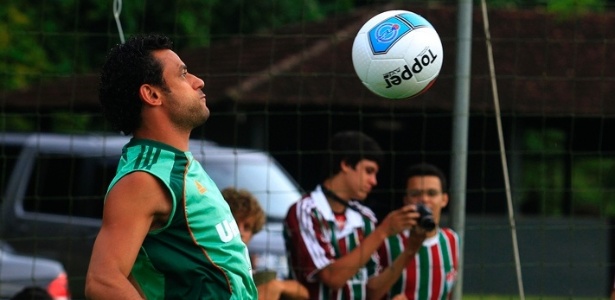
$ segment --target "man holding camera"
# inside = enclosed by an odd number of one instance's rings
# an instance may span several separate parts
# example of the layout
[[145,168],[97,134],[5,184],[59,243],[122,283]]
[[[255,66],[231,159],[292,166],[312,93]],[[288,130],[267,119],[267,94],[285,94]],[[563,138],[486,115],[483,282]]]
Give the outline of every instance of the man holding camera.
[[316,189],[293,205],[289,210],[285,220],[284,234],[291,270],[291,277],[297,280],[307,288],[311,299],[381,299],[390,289],[392,285],[399,277],[404,267],[414,256],[419,247],[405,249],[391,261],[386,269],[381,268],[377,252],[384,240],[405,230],[416,226],[419,215],[415,205],[407,205],[388,214],[377,227],[374,213],[360,202],[364,200],[377,183],[376,176],[384,155],[378,144],[370,137],[360,132],[348,131],[336,134],[330,142],[329,157],[325,162],[327,167],[326,179]]
[[455,232],[448,228],[440,228],[439,225],[442,209],[447,206],[449,200],[446,190],[446,179],[442,171],[433,165],[424,163],[411,166],[406,173],[404,205],[412,204],[417,205],[421,216],[417,227],[388,238],[384,245],[379,251],[381,262],[384,267],[392,262],[408,247],[416,247],[417,242],[422,242],[422,245],[414,257],[408,263],[403,274],[392,287],[389,295],[405,294],[407,299],[446,299],[450,297],[457,276],[458,260],[459,238]]

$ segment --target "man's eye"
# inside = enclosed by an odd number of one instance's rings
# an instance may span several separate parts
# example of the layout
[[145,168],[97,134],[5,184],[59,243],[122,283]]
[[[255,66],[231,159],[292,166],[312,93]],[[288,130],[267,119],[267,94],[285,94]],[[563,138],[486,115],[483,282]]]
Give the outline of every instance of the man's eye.
[[426,195],[430,197],[434,197],[440,195],[442,192],[438,190],[434,189],[430,189],[426,190],[409,190],[407,191],[407,195],[414,198],[417,197],[424,195]]

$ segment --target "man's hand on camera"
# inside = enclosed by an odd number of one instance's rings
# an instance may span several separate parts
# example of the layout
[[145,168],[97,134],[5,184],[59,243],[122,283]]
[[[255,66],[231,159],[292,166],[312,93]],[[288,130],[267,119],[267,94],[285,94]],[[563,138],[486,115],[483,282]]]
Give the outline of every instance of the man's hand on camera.
[[411,205],[406,205],[399,209],[393,211],[389,213],[381,223],[379,227],[383,229],[387,236],[391,236],[396,234],[402,231],[417,226],[417,220],[421,215],[417,212],[416,205],[410,204]]

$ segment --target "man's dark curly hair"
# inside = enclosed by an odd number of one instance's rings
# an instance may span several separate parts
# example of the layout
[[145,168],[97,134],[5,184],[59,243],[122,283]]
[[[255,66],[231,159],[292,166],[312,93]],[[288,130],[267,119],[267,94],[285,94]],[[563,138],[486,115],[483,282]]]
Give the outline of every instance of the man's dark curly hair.
[[128,135],[133,133],[141,124],[141,116],[142,102],[139,95],[139,89],[142,84],[149,84],[166,88],[162,73],[162,63],[153,57],[152,52],[156,50],[172,49],[172,42],[168,37],[157,34],[145,34],[130,37],[124,44],[118,44],[111,49],[101,71],[99,89],[99,100],[102,106],[103,114],[115,130],[119,130]]
[[441,169],[436,166],[432,164],[426,163],[418,163],[407,168],[405,172],[405,176],[404,187],[408,179],[417,176],[434,176],[440,178],[441,188],[443,193],[447,193],[448,186],[446,177]]
[[340,165],[342,161],[351,166],[356,167],[357,163],[363,159],[374,161],[379,165],[382,165],[384,158],[384,153],[377,142],[369,136],[359,131],[345,131],[335,134],[331,139],[329,145],[329,158],[326,171],[329,176],[339,173],[341,169]]

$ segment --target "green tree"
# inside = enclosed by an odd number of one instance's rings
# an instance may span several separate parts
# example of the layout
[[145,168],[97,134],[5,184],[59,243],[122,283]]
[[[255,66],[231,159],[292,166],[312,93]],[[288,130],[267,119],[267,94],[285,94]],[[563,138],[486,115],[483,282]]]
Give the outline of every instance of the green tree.
[[[82,0],[55,0],[51,1],[29,0],[6,0],[0,7],[0,16],[5,22],[0,24],[0,64],[4,91],[26,87],[31,80],[91,72],[101,64],[107,51],[111,46],[121,41],[113,14],[114,1]],[[240,0],[163,0],[159,1],[122,1],[119,19],[125,36],[143,32],[160,32],[173,37],[177,49],[207,46],[214,35],[221,38],[237,34],[246,34],[278,27],[288,24],[316,20],[330,14],[351,9],[354,5],[353,0],[276,0],[262,1]]]
[[8,3],[0,7],[0,16],[5,22],[0,23],[0,90],[21,88],[27,85],[31,76],[37,74],[48,71],[50,66],[47,54],[43,48],[38,47],[40,36],[30,32],[31,27],[33,22],[31,16],[12,3]]
[[[5,21],[0,23],[0,94],[7,91],[36,86],[43,81],[53,82],[57,78],[95,72],[103,62],[108,49],[121,41],[114,14],[114,0],[53,0],[49,1],[31,0],[4,0],[0,8],[0,18]],[[328,15],[350,10],[355,4],[353,0],[267,0],[263,1],[241,0],[159,0],[153,1],[121,1],[119,20],[125,37],[141,32],[159,32],[173,37],[176,50],[208,46],[214,37],[218,40],[239,34],[249,34],[259,31],[265,31],[291,24],[302,23],[320,19]],[[91,118],[82,116],[68,108],[51,118],[52,130],[71,131],[88,129],[96,122]],[[11,113],[2,111],[3,119],[2,128],[13,130],[29,130],[43,126],[34,124],[42,122],[39,114],[9,117]]]

